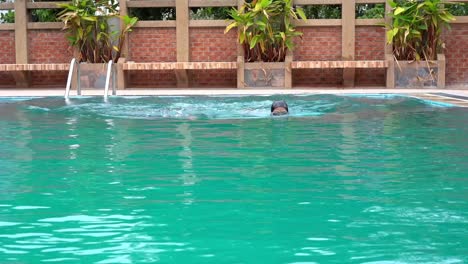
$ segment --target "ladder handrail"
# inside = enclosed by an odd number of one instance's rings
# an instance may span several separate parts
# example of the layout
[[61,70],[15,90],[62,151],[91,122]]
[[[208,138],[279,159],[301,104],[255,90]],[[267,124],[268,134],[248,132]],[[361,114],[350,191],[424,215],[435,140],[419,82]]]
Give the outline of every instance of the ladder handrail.
[[114,65],[112,73],[112,86],[113,92],[112,90],[112,95],[117,95],[116,92],[116,85],[117,81],[116,78],[117,72],[116,67],[114,62],[113,66]]
[[[106,76],[105,89],[104,98],[107,99],[108,97],[109,87],[111,74],[113,74],[112,68],[113,66],[113,62],[111,59],[108,63],[107,73]],[[113,86],[115,85],[113,82]],[[115,91],[114,87],[113,90],[114,91]]]
[[[116,78],[115,73],[113,69],[113,62],[111,59],[108,63],[107,69],[104,98],[107,100],[108,96],[110,83],[111,81],[111,75],[112,77],[112,89],[113,95],[116,95],[116,87],[115,80]],[[72,83],[73,76],[75,71],[75,65],[77,68],[78,74],[79,76],[80,66],[76,59],[74,58],[73,58],[70,63],[69,72],[67,80],[66,88],[65,93],[65,99],[68,99],[69,97],[70,92]],[[77,94],[80,95],[81,93],[80,80],[78,75],[77,77],[78,81]]]
[[75,58],[73,58],[70,63],[69,71],[67,81],[65,93],[65,99],[67,99],[69,98],[69,94],[70,92],[72,79],[74,71],[74,66],[78,64]]

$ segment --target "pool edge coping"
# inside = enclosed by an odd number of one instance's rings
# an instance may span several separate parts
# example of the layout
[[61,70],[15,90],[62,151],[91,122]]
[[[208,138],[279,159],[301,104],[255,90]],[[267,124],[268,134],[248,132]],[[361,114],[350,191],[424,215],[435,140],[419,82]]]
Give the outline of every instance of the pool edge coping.
[[[289,94],[293,95],[298,94],[427,94],[444,92],[444,93],[464,96],[468,96],[468,90],[460,89],[450,89],[445,90],[435,89],[378,89],[370,88],[368,89],[126,89],[117,91],[117,96],[185,96],[208,95],[285,95]],[[29,97],[38,96],[42,97],[55,96],[64,96],[64,90],[58,89],[0,89],[0,97]],[[88,96],[103,96],[104,90],[83,90],[83,95]],[[76,91],[72,91],[70,96],[77,96]]]

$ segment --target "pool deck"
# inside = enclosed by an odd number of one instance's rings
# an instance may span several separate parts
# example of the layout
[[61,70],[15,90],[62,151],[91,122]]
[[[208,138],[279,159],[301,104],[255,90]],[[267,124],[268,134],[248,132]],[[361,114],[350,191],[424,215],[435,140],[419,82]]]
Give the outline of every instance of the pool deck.
[[[423,99],[453,104],[462,107],[468,107],[468,89],[376,89],[369,88],[363,89],[220,89],[213,88],[209,89],[134,89],[118,90],[116,95],[123,96],[199,96],[206,95],[210,96],[235,95],[272,95],[277,94],[281,95],[316,94],[402,94],[417,97]],[[44,96],[64,96],[64,89],[29,89],[25,90],[15,89],[0,89],[0,97]],[[89,96],[101,96],[105,93],[101,90],[83,90],[82,95]],[[69,96],[76,96],[76,91],[71,91]]]

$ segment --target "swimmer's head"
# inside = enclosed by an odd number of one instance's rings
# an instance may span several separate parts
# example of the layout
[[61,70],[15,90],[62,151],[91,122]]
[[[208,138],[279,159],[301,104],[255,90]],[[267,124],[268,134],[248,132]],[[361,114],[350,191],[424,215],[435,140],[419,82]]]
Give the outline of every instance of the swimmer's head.
[[284,115],[288,114],[288,106],[286,102],[284,101],[275,101],[271,106],[271,114],[275,116]]

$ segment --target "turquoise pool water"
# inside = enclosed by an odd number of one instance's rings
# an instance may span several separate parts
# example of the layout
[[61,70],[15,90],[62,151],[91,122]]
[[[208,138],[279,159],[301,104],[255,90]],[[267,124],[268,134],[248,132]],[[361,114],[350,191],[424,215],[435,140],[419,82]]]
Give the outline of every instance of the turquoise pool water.
[[[74,98],[67,103],[61,98],[0,99],[0,263],[338,263],[468,263],[468,110],[406,97],[389,95],[357,96],[314,95],[310,96],[218,97],[170,97],[111,98],[107,104],[100,98]],[[286,99],[290,105],[290,117],[271,118],[268,111],[272,100]]]

